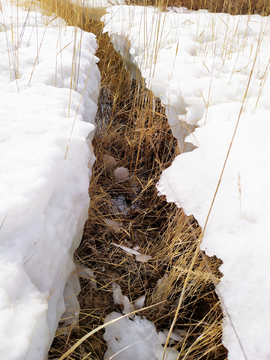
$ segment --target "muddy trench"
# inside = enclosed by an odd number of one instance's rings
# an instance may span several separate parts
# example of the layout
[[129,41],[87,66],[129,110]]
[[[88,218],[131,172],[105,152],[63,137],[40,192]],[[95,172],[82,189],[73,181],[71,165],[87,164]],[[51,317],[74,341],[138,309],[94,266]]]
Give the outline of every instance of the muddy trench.
[[[102,33],[101,25],[84,19],[82,26],[83,30],[94,32],[99,40],[99,49],[97,53],[102,79],[96,122],[97,128],[93,142],[94,152],[96,157],[89,190],[91,200],[88,218],[80,247],[76,250],[76,261],[93,271],[95,277],[79,276],[82,289],[78,297],[81,308],[79,322],[57,332],[48,359],[57,359],[88,332],[103,324],[105,316],[113,311],[122,312],[121,306],[114,304],[112,286],[114,282],[120,285],[123,293],[133,302],[142,296],[146,296],[145,306],[154,306],[141,312],[140,315],[155,323],[157,330],[169,329],[172,322],[187,272],[197,245],[197,239],[201,230],[194,218],[188,217],[172,203],[167,203],[164,197],[159,197],[155,186],[163,170],[167,168],[178,154],[177,141],[173,136],[160,101],[149,91],[145,87],[142,78],[131,79],[131,75],[114,49],[107,35]],[[222,329],[222,312],[209,274],[201,255],[199,253],[191,275],[175,328],[185,334],[181,342],[172,344],[181,354],[180,359],[227,359],[227,353],[221,343]],[[106,348],[102,329],[82,343],[67,359],[103,359]],[[146,262],[137,261],[134,255],[130,255],[115,245],[122,245],[132,248],[136,247],[142,254],[150,255],[151,259]],[[210,268],[217,281],[220,277],[218,259],[208,258]]]

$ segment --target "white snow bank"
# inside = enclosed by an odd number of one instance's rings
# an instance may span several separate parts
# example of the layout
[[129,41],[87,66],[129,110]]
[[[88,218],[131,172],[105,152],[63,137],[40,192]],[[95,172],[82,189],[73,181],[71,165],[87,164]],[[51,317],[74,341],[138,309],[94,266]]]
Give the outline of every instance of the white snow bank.
[[98,59],[94,56],[97,46],[94,34],[85,33],[75,28],[65,26],[60,19],[49,19],[37,12],[26,12],[2,2],[0,29],[0,103],[1,108],[0,159],[0,226],[0,358],[7,360],[45,360],[59,320],[65,309],[63,294],[66,282],[73,267],[73,252],[80,242],[82,231],[88,212],[89,201],[88,188],[91,166],[94,159],[88,138],[92,136],[100,76],[96,63]]
[[112,7],[103,19],[116,48],[124,55],[129,51],[129,61],[138,66],[149,88],[162,100],[175,134],[183,149],[183,134],[181,123],[198,127],[186,140],[198,148],[193,151],[179,155],[168,169],[164,171],[158,186],[160,193],[166,195],[168,201],[173,201],[188,214],[193,214],[203,228],[214,195],[242,104],[243,111],[221,183],[206,229],[201,248],[209,255],[216,255],[224,262],[220,269],[224,275],[217,289],[219,295],[222,299],[225,318],[223,324],[223,342],[229,351],[229,360],[265,360],[269,358],[270,316],[269,304],[270,298],[270,281],[267,276],[270,251],[268,218],[270,211],[270,195],[269,190],[270,172],[267,165],[270,152],[268,136],[270,128],[269,121],[269,101],[270,83],[269,79],[270,37],[269,19],[258,16],[231,16],[227,14],[212,14],[204,11],[198,12],[160,13],[156,10],[143,7]]

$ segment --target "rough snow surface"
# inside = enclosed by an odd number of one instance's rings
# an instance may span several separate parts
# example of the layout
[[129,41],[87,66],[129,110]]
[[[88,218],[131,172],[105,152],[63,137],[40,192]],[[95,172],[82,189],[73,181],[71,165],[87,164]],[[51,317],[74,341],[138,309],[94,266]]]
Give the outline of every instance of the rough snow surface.
[[[113,323],[106,326],[105,330],[104,339],[107,343],[108,349],[103,360],[108,360],[112,359],[119,360],[136,360],[140,359],[149,360],[162,360],[164,351],[161,340],[166,341],[166,336],[159,336],[155,328],[154,324],[145,318],[135,315],[133,319],[127,318],[122,318],[122,314],[114,312],[105,317],[105,323],[118,319],[118,320]],[[167,348],[165,355],[165,359],[170,360],[177,360],[179,354],[177,350],[173,348]]]
[[220,269],[224,275],[217,289],[223,303],[224,320],[223,325],[223,342],[229,351],[229,360],[268,360],[270,352],[270,312],[269,308],[270,294],[270,281],[268,276],[270,248],[268,219],[270,212],[270,196],[269,189],[270,173],[268,163],[270,152],[268,137],[270,129],[269,121],[270,111],[269,103],[270,83],[269,79],[270,37],[269,18],[258,16],[231,16],[227,14],[213,14],[205,12],[188,12],[182,9],[178,12],[161,13],[151,7],[111,7],[103,20],[117,50],[140,71],[148,86],[165,106],[169,121],[179,142],[179,147],[184,149],[185,124],[197,128],[185,139],[195,150],[181,154],[174,161],[171,167],[164,171],[158,186],[159,192],[166,195],[168,201],[173,201],[188,214],[193,214],[203,228],[215,192],[238,118],[240,120],[217,195],[209,218],[201,248],[209,255],[216,255],[224,262]]
[[27,12],[1,1],[0,28],[0,103],[1,108],[0,161],[0,226],[0,358],[7,360],[45,360],[59,320],[65,309],[64,300],[64,287],[73,268],[73,254],[80,240],[89,205],[88,187],[90,174],[90,168],[94,158],[91,152],[89,140],[92,136],[100,76],[96,63],[97,59],[94,55],[97,47],[95,36],[72,27],[68,27],[59,19],[49,19],[37,12]]
[[[154,323],[146,319],[134,314],[123,318],[123,315],[117,312],[113,312],[105,317],[105,321],[106,325],[105,332],[103,336],[108,348],[103,359],[108,360],[112,359],[119,360],[136,360],[140,359],[149,360],[163,360],[164,348],[161,344],[165,344],[168,333],[168,331],[161,331],[157,333]],[[120,305],[124,305],[123,314],[128,314],[134,311],[133,305],[130,302],[128,297],[123,295],[120,285],[116,283],[112,283],[114,303]],[[174,347],[168,347],[165,352],[165,359],[170,360],[178,360],[179,353]],[[144,304],[145,298],[144,296],[136,300],[134,304],[135,309],[142,308]],[[182,338],[173,333],[173,337],[177,337],[177,341],[181,341]]]

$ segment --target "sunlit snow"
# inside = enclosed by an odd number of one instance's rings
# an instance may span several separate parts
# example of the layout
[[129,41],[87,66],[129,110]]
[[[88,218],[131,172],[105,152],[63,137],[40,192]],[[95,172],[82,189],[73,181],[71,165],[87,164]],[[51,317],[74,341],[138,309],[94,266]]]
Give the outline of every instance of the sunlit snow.
[[[162,102],[165,107],[169,122],[182,150],[195,150],[182,153],[163,174],[158,185],[159,192],[184,209],[187,214],[193,214],[203,229],[232,139],[232,145],[224,172],[205,231],[201,247],[209,256],[216,255],[224,262],[220,269],[224,275],[216,289],[222,301],[224,317],[223,326],[223,342],[229,351],[229,360],[269,360],[270,348],[269,340],[270,336],[270,281],[268,276],[270,248],[268,217],[270,213],[270,197],[268,189],[270,174],[268,163],[270,152],[268,134],[270,130],[269,115],[269,101],[270,83],[269,79],[270,37],[269,18],[258,16],[233,16],[226,14],[212,14],[205,11],[191,12],[181,8],[162,13],[151,7],[116,6],[108,9],[103,21],[116,49],[130,62],[134,71],[138,68],[146,80],[146,84]],[[190,133],[185,141],[192,145],[185,149],[184,136]],[[238,119],[239,123],[234,140],[233,136]]]
[[[138,315],[131,314],[134,310],[133,306],[128,297],[123,295],[120,285],[116,283],[112,283],[114,303],[120,305],[124,305],[123,314],[130,315],[124,318],[123,315],[117,312],[113,312],[105,317],[106,328],[103,336],[106,341],[108,347],[103,360],[108,360],[112,359],[119,360],[133,360],[137,359],[154,360],[163,360],[163,355],[166,360],[178,360],[179,352],[175,349],[169,347],[165,349],[162,344],[165,344],[168,333],[161,331],[158,333],[153,323],[145,318]],[[145,297],[141,297],[134,302],[134,308],[141,309],[144,305]],[[170,337],[173,343],[176,337],[177,341],[181,341],[183,338],[174,332]]]
[[[37,11],[27,12],[1,1],[0,38],[0,100],[1,104],[0,165],[1,169],[0,182],[0,255],[0,358],[7,360],[42,360],[46,358],[51,343],[59,320],[65,310],[64,297],[65,284],[73,268],[73,254],[80,241],[84,224],[88,214],[89,200],[88,189],[91,167],[94,160],[90,140],[93,134],[100,75],[96,64],[98,60],[94,55],[97,48],[95,36],[72,27],[68,27],[58,18],[47,18]],[[80,309],[72,309],[75,316]]]

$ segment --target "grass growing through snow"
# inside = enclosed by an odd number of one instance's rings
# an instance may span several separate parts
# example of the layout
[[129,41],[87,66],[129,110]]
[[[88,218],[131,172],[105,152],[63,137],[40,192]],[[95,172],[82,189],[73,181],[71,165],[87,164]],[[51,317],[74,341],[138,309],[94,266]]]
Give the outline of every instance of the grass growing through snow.
[[[102,324],[106,315],[113,311],[121,311],[120,307],[113,304],[112,283],[116,282],[121,286],[123,293],[133,302],[141,296],[146,295],[146,307],[162,302],[162,304],[145,310],[141,313],[155,323],[158,330],[168,329],[173,320],[179,297],[191,262],[197,247],[197,239],[201,230],[193,217],[187,218],[183,212],[174,205],[166,203],[165,199],[157,195],[155,187],[162,170],[168,167],[178,152],[175,140],[172,135],[162,108],[159,103],[145,87],[140,78],[132,81],[129,72],[125,68],[120,57],[114,50],[107,35],[102,35],[102,24],[90,20],[91,10],[70,4],[65,1],[42,0],[40,4],[49,14],[54,13],[65,19],[69,25],[74,25],[96,34],[99,44],[97,55],[101,60],[99,65],[102,76],[102,80],[97,118],[97,131],[93,142],[96,160],[89,190],[91,199],[89,218],[86,224],[82,243],[77,252],[77,258],[80,263],[94,271],[97,288],[91,287],[90,279],[81,278],[82,290],[79,296],[81,311],[79,323],[69,329],[66,336],[59,331],[52,346],[49,358],[54,359],[58,358],[87,333]],[[175,328],[186,331],[184,338],[176,347],[180,352],[180,359],[226,359],[226,352],[221,343],[221,310],[210,276],[203,259],[199,253],[196,258]],[[196,9],[204,7],[214,11],[228,11],[232,13],[263,12],[269,11],[268,5],[265,1],[249,2],[189,2],[176,0],[168,2],[152,2],[152,4],[163,8],[173,5]],[[82,344],[67,359],[102,359],[107,348],[100,330]],[[151,260],[146,263],[139,262],[119,248],[115,247],[113,243],[124,245],[130,247],[139,246],[140,252],[153,256]],[[116,167],[128,168],[129,178],[118,182],[114,174]],[[220,260],[214,258],[208,259],[212,272],[218,281]],[[109,225],[108,219],[118,225],[117,229]]]

